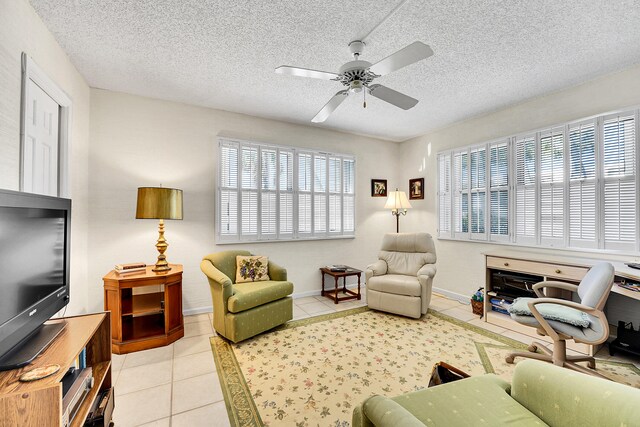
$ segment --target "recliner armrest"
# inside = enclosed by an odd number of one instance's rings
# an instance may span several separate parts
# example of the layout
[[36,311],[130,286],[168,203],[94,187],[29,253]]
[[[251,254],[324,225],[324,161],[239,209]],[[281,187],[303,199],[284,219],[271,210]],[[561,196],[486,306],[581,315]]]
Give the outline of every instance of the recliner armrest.
[[387,273],[388,268],[387,263],[383,260],[379,260],[374,263],[367,266],[365,272],[365,279],[375,276],[383,275]]
[[436,266],[432,264],[426,264],[420,268],[417,273],[417,276],[426,276],[430,278],[434,277],[436,273]]
[[205,259],[201,262],[200,266],[202,271],[210,280],[218,284],[222,287],[231,286],[232,282],[230,278],[223,273],[212,264],[211,261]]
[[286,269],[271,261],[268,261],[268,273],[271,280],[278,281],[287,281],[287,271]]

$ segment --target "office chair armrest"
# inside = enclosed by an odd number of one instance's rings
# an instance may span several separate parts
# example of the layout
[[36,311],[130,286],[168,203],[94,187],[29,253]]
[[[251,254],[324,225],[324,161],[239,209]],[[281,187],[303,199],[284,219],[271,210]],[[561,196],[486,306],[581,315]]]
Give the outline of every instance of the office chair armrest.
[[567,290],[574,292],[577,292],[578,286],[573,284],[557,281],[543,281],[533,285],[533,289],[536,294],[539,298],[545,298],[546,296],[542,291],[542,289],[547,288],[551,288]]

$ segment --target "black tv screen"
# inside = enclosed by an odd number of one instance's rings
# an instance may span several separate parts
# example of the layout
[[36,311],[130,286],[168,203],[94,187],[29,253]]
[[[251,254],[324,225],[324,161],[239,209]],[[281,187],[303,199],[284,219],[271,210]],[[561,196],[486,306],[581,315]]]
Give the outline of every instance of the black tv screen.
[[2,297],[0,299],[0,324],[4,323],[53,293],[65,287],[64,262],[65,256],[65,211],[56,209],[29,208],[0,206],[0,276]]
[[58,327],[42,327],[43,323],[65,306],[69,300],[69,277],[71,200],[55,197],[5,190],[0,190],[0,370],[12,369],[30,362],[39,353],[30,349],[43,344],[47,346]]

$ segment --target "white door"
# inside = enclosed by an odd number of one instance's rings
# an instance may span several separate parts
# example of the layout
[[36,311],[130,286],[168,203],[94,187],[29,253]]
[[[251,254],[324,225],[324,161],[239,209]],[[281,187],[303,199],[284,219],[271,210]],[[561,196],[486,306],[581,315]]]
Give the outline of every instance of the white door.
[[35,83],[30,80],[26,83],[29,85],[27,92],[25,126],[25,144],[23,152],[24,157],[23,162],[23,191],[34,193],[54,196],[58,196],[58,163],[59,141],[59,104],[55,101]]

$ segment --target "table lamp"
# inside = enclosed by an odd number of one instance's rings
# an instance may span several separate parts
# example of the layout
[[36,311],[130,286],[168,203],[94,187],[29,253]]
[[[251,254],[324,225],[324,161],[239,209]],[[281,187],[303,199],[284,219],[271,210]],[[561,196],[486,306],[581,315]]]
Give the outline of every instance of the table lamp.
[[396,216],[396,232],[399,233],[399,215],[406,215],[408,209],[412,207],[408,200],[405,191],[399,191],[397,187],[395,191],[391,191],[384,207],[386,209],[391,209],[392,215]]
[[152,271],[157,272],[165,272],[171,270],[164,254],[168,246],[168,244],[164,237],[164,219],[177,219],[182,220],[183,216],[183,211],[182,190],[169,188],[157,187],[138,187],[136,219],[159,219],[159,237],[156,244],[156,247],[159,253],[157,261]]

